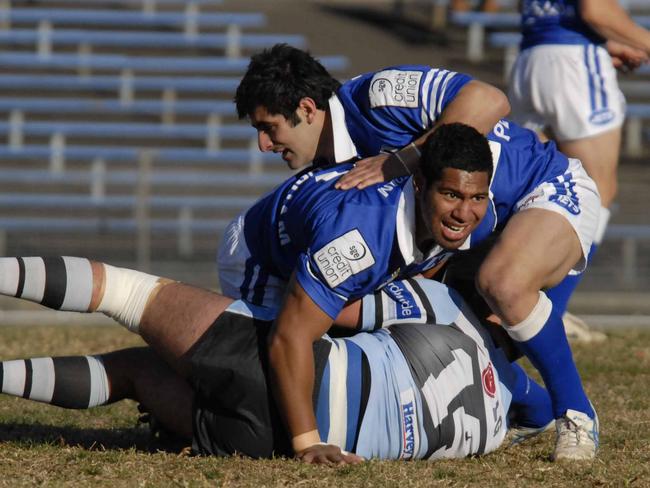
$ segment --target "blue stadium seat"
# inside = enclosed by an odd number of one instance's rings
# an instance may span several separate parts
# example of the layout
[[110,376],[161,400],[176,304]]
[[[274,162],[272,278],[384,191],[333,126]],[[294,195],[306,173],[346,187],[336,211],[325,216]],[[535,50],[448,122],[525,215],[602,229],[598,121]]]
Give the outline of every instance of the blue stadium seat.
[[92,46],[130,48],[164,48],[169,49],[192,48],[232,50],[244,48],[251,50],[256,50],[279,43],[286,43],[302,49],[307,45],[303,35],[243,33],[239,34],[235,37],[231,34],[223,33],[204,33],[191,36],[178,32],[134,31],[104,30],[86,30],[54,29],[43,31],[36,29],[14,29],[0,30],[0,45],[18,45],[37,46],[40,53],[47,49],[51,50],[52,46],[77,46],[83,43]]
[[0,112],[8,112],[14,110],[19,110],[28,113],[49,114],[73,114],[96,113],[129,114],[141,114],[160,115],[166,112],[188,115],[200,115],[217,114],[227,116],[236,116],[235,106],[231,101],[210,99],[190,100],[177,100],[170,102],[159,99],[138,99],[128,103],[115,99],[111,100],[86,98],[42,97],[0,97]]
[[[64,135],[101,138],[133,138],[148,139],[152,138],[205,139],[211,136],[233,140],[249,140],[256,137],[256,132],[251,126],[244,124],[221,124],[212,128],[207,124],[170,124],[146,123],[77,121],[73,122],[51,121],[27,121],[20,124],[19,130],[23,134],[29,136],[48,136],[54,133],[59,133]],[[0,120],[0,135],[5,136],[12,130],[11,123]]]
[[[245,190],[266,191],[282,183],[287,177],[287,173],[250,173],[219,171],[209,172],[183,169],[174,171],[152,171],[148,180],[152,186],[166,186]],[[89,185],[97,178],[91,171],[81,170],[67,170],[63,172],[55,172],[39,169],[4,169],[0,174],[0,184],[11,185],[27,184],[44,190],[49,187],[53,187]],[[137,170],[111,170],[102,175],[105,185],[117,185],[121,187],[131,187],[136,184],[138,175]]]
[[[173,148],[155,148],[149,149],[155,164],[180,164],[185,163],[213,165],[224,164],[246,167],[253,166],[281,168],[287,164],[277,154],[267,153],[261,153],[256,149],[223,149],[216,151],[211,151],[204,149],[171,147]],[[67,145],[59,150],[61,157],[66,161],[91,161],[96,158],[100,158],[108,162],[137,162],[141,157],[146,148],[141,147],[111,146]],[[40,159],[47,162],[52,155],[54,150],[48,145],[24,145],[18,148],[0,144],[0,160],[10,160],[15,161]],[[2,173],[9,170],[3,168]]]
[[114,91],[126,90],[143,91],[161,91],[170,89],[179,92],[197,92],[227,94],[231,95],[236,89],[240,81],[240,77],[192,77],[141,75],[96,75],[88,76],[49,74],[45,76],[30,74],[0,74],[0,89],[23,90],[62,91],[78,91],[82,90],[95,91],[101,90]]
[[48,21],[57,25],[101,26],[107,27],[168,28],[187,28],[189,22],[200,28],[223,28],[233,24],[243,27],[263,27],[266,23],[266,18],[262,13],[204,12],[169,12],[165,11],[155,12],[149,12],[122,10],[96,9],[35,8],[10,8],[0,10],[0,23],[28,25],[33,25],[43,21]]
[[[23,68],[86,70],[96,69],[101,70],[117,70],[130,69],[136,72],[187,73],[206,73],[243,74],[249,64],[249,58],[207,57],[138,56],[130,56],[115,54],[53,54],[43,57],[36,54],[29,53],[5,51],[0,53],[0,65],[4,67]],[[347,68],[348,60],[343,56],[324,56],[319,59],[326,68],[332,71],[339,71]]]
[[[40,193],[35,194],[21,193],[1,193],[0,198],[0,207],[17,209],[22,208],[41,209],[45,208],[52,209],[95,209],[99,208],[112,209],[131,209],[137,204],[137,198],[134,194],[124,195],[109,195],[98,198],[87,194],[74,194]],[[148,198],[147,203],[154,209],[177,209],[182,208],[232,210],[240,211],[249,207],[258,199],[252,196],[245,197],[241,196],[201,196],[153,195]]]

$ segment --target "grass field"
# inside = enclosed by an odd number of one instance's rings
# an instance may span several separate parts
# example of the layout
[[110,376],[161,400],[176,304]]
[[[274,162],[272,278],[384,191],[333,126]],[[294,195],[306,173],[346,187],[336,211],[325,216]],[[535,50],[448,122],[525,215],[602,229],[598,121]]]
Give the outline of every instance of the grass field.
[[[650,332],[627,331],[612,334],[607,342],[594,346],[575,346],[575,355],[590,395],[598,410],[601,421],[601,450],[597,461],[577,465],[556,465],[549,461],[553,436],[548,434],[523,446],[498,451],[480,458],[431,462],[368,462],[359,466],[336,468],[301,465],[294,461],[282,459],[263,461],[190,457],[180,452],[162,451],[160,445],[150,439],[147,430],[137,426],[138,413],[134,403],[129,402],[83,411],[69,411],[16,398],[0,395],[0,486],[64,485],[75,486],[367,486],[468,486],[623,487],[650,487]],[[8,327],[0,328],[0,359],[41,356],[98,353],[140,343],[138,338],[117,327]]]

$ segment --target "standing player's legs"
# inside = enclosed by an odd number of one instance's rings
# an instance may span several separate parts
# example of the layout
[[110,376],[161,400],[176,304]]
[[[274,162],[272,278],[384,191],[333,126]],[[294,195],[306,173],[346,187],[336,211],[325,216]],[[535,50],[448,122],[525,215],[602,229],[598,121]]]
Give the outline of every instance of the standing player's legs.
[[141,335],[171,367],[184,375],[187,371],[186,354],[220,314],[231,304],[232,300],[211,292],[144,273],[91,261],[84,258],[62,257],[48,258],[33,257],[29,258],[0,258],[0,294],[34,301],[53,309],[83,312],[100,311],[111,317],[130,330]]
[[[556,284],[586,256],[581,242],[569,221],[558,213],[540,208],[529,208],[514,215],[480,268],[477,280],[479,290],[492,309],[503,319],[509,334],[540,372],[551,397],[555,417],[561,422],[571,421],[576,425],[584,425],[583,431],[591,435],[591,442],[587,446],[579,445],[579,449],[564,449],[560,440],[556,446],[555,458],[593,458],[597,447],[597,424],[594,420],[595,414],[585,393],[564,331],[561,314],[555,309],[553,304],[541,290]],[[577,430],[575,438],[581,435]]]
[[[526,127],[538,130],[549,128],[561,151],[568,156],[580,160],[589,175],[596,183],[602,202],[599,225],[590,254],[590,259],[601,241],[606,229],[610,214],[609,207],[617,193],[617,170],[625,108],[624,97],[618,86],[616,73],[610,56],[603,47],[592,45],[551,45],[536,47],[523,51],[516,62],[511,79],[509,96],[511,101],[513,119]],[[564,314],[572,294],[579,283],[581,275],[567,275],[564,280],[548,293],[558,311]]]
[[105,354],[88,356],[45,357],[9,360],[0,363],[0,393],[7,394],[70,409],[85,409],[113,403],[125,399],[136,400],[169,431],[188,441],[192,438],[192,403],[194,394],[188,383],[165,363],[151,348],[141,347],[120,350]]
[[[568,141],[558,142],[559,149],[566,155],[580,160],[587,172],[596,184],[601,197],[602,206],[600,212],[598,227],[589,255],[589,262],[591,262],[604,236],[610,216],[609,208],[617,193],[617,169],[619,157],[622,129],[618,127],[594,136]],[[566,310],[572,294],[582,278],[582,274],[576,275],[570,274],[559,284],[548,291],[548,296],[558,308],[558,310]],[[592,332],[588,337],[597,339],[601,337]]]

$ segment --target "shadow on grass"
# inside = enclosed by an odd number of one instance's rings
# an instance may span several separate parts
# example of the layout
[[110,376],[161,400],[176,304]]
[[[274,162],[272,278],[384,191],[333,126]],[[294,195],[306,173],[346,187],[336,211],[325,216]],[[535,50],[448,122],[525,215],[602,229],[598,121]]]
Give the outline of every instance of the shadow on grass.
[[139,427],[115,429],[97,428],[80,428],[72,426],[55,426],[51,425],[19,423],[0,423],[0,442],[8,442],[30,447],[40,445],[67,447],[79,447],[89,450],[117,450],[134,449],[141,452],[163,452],[178,453],[190,443],[164,435],[156,436],[152,435],[147,427]]

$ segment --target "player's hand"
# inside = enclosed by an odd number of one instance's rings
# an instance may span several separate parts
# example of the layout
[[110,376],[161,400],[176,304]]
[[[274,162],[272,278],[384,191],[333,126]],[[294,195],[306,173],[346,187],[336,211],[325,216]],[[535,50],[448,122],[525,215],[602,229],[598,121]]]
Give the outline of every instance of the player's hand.
[[642,50],[614,41],[608,41],[606,45],[614,66],[617,70],[625,72],[633,71],[649,60],[648,55]]
[[382,154],[367,158],[358,161],[353,169],[344,175],[336,182],[335,187],[342,190],[354,188],[362,189],[371,185],[390,180],[408,174],[404,166],[397,157],[391,154]]
[[342,465],[351,464],[358,464],[364,461],[364,458],[352,453],[346,451],[342,451],[338,446],[320,443],[311,446],[297,453],[296,456],[300,461],[310,464]]

